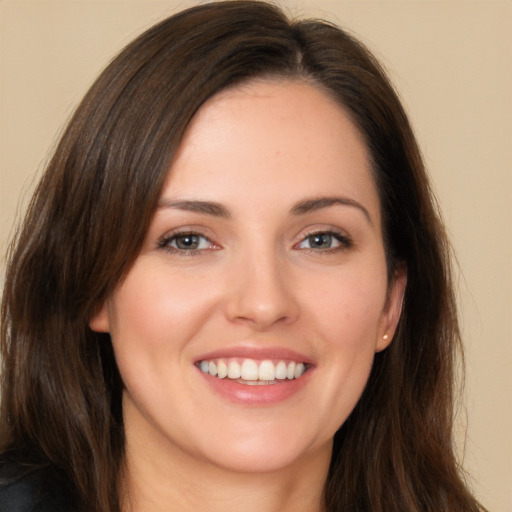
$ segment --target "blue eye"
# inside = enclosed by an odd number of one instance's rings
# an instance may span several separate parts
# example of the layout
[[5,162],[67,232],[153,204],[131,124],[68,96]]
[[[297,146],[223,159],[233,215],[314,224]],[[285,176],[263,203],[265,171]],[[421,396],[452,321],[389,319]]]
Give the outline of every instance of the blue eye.
[[351,244],[348,238],[336,232],[327,231],[325,232],[317,232],[309,235],[297,246],[302,249],[317,250],[335,250],[350,247]]
[[212,248],[213,244],[209,239],[202,235],[195,233],[179,233],[162,239],[159,243],[159,247],[165,249],[173,251],[190,251],[188,252],[203,250]]

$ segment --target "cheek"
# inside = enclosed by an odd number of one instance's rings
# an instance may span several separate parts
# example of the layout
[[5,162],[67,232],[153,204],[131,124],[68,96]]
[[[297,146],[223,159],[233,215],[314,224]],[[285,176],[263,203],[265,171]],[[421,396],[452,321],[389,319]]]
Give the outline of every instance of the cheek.
[[303,294],[303,301],[308,304],[305,309],[314,316],[313,322],[321,328],[330,344],[335,348],[356,350],[367,343],[375,344],[379,323],[382,317],[386,299],[387,282],[385,278],[385,274],[381,269],[382,265],[374,264],[359,272],[347,269],[346,273],[342,270],[321,280],[317,279],[308,286],[315,292]]
[[205,279],[201,276],[176,276],[157,263],[151,265],[141,265],[141,269],[134,267],[115,294],[109,306],[111,333],[114,340],[122,341],[121,345],[134,345],[138,352],[156,348],[172,350],[174,353],[190,340],[208,317],[216,299],[211,286],[208,290],[204,287]]
[[387,282],[379,271],[365,273],[346,273],[321,283],[317,280],[316,293],[309,298],[310,325],[321,355],[319,369],[322,373],[322,392],[319,396],[320,408],[325,414],[323,421],[332,436],[353,410],[362,393],[368,379],[374,359],[379,325],[385,303]]
[[[211,286],[206,289],[204,276],[196,275],[173,275],[166,266],[152,260],[141,257],[114,294],[109,303],[109,313],[110,331],[117,364],[127,391],[140,410],[144,411],[148,408],[153,411],[149,416],[157,415],[159,408],[164,410],[175,389],[180,386],[179,378],[184,368],[190,365],[188,355],[195,342],[195,336],[208,320],[218,300],[218,287]],[[182,389],[175,396],[183,396]]]

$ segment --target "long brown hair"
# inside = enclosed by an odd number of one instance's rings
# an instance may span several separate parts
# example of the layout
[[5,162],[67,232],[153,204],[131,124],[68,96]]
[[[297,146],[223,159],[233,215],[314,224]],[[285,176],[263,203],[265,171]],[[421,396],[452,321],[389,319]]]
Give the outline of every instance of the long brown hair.
[[380,196],[390,279],[397,264],[406,265],[408,281],[401,320],[391,347],[376,356],[369,382],[356,408],[336,434],[330,471],[324,492],[327,511],[409,512],[482,510],[465,487],[452,448],[454,357],[461,344],[450,275],[449,248],[436,210],[418,147],[400,101],[378,63],[359,41],[329,23],[317,21],[289,21],[279,9],[264,2],[232,1],[200,5],[179,13],[153,27],[126,47],[99,77],[77,109],[61,139],[30,204],[26,217],[11,247],[2,305],[1,345],[3,358],[0,447],[5,457],[16,449],[21,462],[57,467],[72,484],[85,511],[118,512],[118,485],[123,463],[124,441],[121,405],[122,386],[108,335],[91,332],[87,322],[123,277],[138,254],[174,153],[189,122],[202,104],[220,90],[257,77],[310,80],[334,97],[348,109],[366,140]]

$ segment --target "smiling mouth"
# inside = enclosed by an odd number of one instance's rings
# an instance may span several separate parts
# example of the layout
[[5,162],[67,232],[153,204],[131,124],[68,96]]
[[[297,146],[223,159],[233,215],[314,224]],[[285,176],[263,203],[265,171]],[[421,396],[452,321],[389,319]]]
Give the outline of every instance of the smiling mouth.
[[281,383],[290,380],[295,380],[302,376],[309,366],[305,363],[292,361],[283,361],[243,359],[244,360],[232,359],[212,359],[199,361],[196,365],[204,373],[220,379],[232,380],[241,384],[252,385],[268,385]]

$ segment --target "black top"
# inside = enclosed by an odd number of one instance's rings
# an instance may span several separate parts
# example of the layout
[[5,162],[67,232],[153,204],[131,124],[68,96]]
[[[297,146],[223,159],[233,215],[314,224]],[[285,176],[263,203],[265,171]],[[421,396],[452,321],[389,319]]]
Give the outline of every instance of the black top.
[[13,463],[2,463],[0,467],[0,512],[76,512],[77,509],[68,486],[64,485],[61,478],[54,479],[56,472],[49,467],[43,469],[33,470],[24,469],[20,466]]

